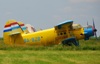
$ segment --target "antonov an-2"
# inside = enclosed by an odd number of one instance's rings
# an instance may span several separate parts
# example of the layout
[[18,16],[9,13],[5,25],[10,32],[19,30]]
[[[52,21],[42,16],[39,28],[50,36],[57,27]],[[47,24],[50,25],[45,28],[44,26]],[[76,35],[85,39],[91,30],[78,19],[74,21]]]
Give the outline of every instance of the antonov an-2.
[[96,31],[94,23],[93,21],[93,26],[83,27],[79,24],[73,24],[73,21],[71,20],[67,20],[57,25],[56,25],[52,28],[44,30],[37,31],[33,32],[28,32],[30,31],[26,28],[28,27],[26,26],[21,22],[16,22],[16,20],[8,20],[5,25],[4,27],[3,34],[4,38],[4,42],[5,44],[13,46],[14,45],[41,45],[45,46],[50,45],[61,44],[66,45],[70,45],[75,44],[73,45],[78,46],[79,44],[79,42],[78,41],[82,39],[88,40],[90,37],[95,35],[97,30]]

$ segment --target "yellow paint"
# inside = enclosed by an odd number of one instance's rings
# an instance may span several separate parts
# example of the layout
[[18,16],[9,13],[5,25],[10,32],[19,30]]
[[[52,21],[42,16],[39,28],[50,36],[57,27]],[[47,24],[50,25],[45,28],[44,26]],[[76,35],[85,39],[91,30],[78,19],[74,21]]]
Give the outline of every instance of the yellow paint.
[[[5,42],[5,44],[12,45],[13,46],[15,44],[15,40],[16,38],[21,38],[19,37],[19,34],[22,34],[24,32],[21,30],[21,28],[15,30],[12,30],[13,31],[5,32],[3,33],[3,36],[4,36],[4,42]],[[9,20],[9,21],[7,21],[6,25],[8,25],[14,22],[17,22],[15,20]],[[16,33],[19,33],[19,34]],[[20,41],[22,41],[20,40]],[[17,41],[16,41],[17,42]],[[21,42],[20,42],[21,43]]]
[[[49,44],[55,44],[54,42],[55,42],[55,38],[57,36],[54,30],[54,28],[48,29],[47,30],[42,30],[42,31],[34,32],[34,33],[30,33],[30,34],[24,34],[22,36],[24,40],[24,41],[27,44],[49,45]],[[57,43],[56,44],[57,44]]]
[[[80,35],[81,33],[84,34],[84,29],[82,27],[78,29],[74,29],[70,28],[70,25],[72,24],[69,24],[65,25],[67,24],[63,25],[61,29],[60,29],[57,27],[56,26],[53,28],[48,29],[35,32],[31,33],[26,33],[28,34],[24,33],[23,32],[21,29],[22,28],[17,29],[13,31],[8,32],[4,32],[4,40],[5,44],[12,45],[12,46],[15,45],[25,45],[23,44],[30,45],[42,45],[46,46],[47,45],[58,44],[63,40],[67,38],[74,37],[76,37],[77,40],[83,39],[84,37],[84,35]],[[14,20],[10,20],[5,24],[7,25],[13,22],[17,22]],[[20,21],[19,24],[22,24]],[[18,32],[18,34],[15,33]]]
[[73,24],[73,33],[77,40],[84,39],[85,38],[84,33],[84,28],[79,24]]
[[75,36],[77,40],[84,39],[85,36],[84,35],[80,35],[80,34],[84,34],[84,29],[82,28],[74,30],[73,29],[74,36]]

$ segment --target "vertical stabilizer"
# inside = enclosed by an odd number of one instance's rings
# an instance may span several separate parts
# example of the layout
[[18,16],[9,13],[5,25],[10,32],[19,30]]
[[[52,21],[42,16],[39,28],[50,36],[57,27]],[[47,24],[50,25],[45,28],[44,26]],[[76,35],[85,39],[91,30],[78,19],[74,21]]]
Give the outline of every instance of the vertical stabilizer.
[[18,22],[18,23],[23,31],[24,31],[25,34],[29,33],[29,32],[26,27],[24,23],[22,22]]
[[21,41],[22,38],[21,35],[23,33],[23,29],[22,31],[20,24],[19,26],[18,22],[15,21],[17,20],[8,20],[5,25],[4,28],[3,33],[4,39],[4,43],[7,44],[12,45],[19,42],[18,41],[22,42]]

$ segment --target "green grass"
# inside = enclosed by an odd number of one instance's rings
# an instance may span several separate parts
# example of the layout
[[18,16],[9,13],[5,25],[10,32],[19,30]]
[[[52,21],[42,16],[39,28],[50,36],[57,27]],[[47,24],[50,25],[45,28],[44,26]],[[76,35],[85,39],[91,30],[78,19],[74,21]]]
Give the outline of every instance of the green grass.
[[100,64],[100,38],[97,40],[93,39],[93,38],[87,41],[81,40],[80,42],[80,46],[76,47],[77,46],[63,46],[60,44],[61,45],[45,46],[16,46],[12,47],[4,44],[3,42],[3,38],[0,38],[0,64]]
[[89,40],[85,41],[84,40],[80,40],[80,46],[75,47],[77,46],[62,46],[62,44],[49,46],[13,46],[13,47],[6,45],[3,43],[3,39],[1,37],[0,42],[0,50],[100,50],[100,38],[97,39],[99,40],[97,40],[93,38]]
[[32,50],[30,51],[31,50],[19,51],[20,50],[14,51],[15,50],[11,51],[12,50],[8,51],[6,49],[6,51],[4,50],[1,50],[0,53],[0,64],[100,64],[100,52],[98,51],[89,51],[91,50],[85,51],[48,51],[50,50],[46,51],[47,50],[41,51],[39,50],[37,51]]

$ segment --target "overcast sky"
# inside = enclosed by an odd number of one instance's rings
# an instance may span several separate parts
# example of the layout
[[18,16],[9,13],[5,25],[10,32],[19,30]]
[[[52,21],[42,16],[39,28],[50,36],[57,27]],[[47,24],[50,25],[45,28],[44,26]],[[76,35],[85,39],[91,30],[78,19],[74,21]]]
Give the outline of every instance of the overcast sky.
[[15,20],[24,22],[26,24],[30,24],[34,26],[37,30],[41,28],[43,29],[50,28],[54,27],[54,25],[58,25],[57,24],[66,20],[73,20],[75,24],[76,23],[83,25],[81,26],[86,26],[88,20],[89,25],[90,24],[92,24],[92,18],[94,18],[96,26],[96,27],[98,30],[97,34],[98,34],[99,37],[100,35],[100,0],[0,0],[0,37],[2,37],[4,25],[5,24],[7,20],[11,19],[15,19]]

